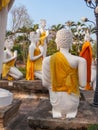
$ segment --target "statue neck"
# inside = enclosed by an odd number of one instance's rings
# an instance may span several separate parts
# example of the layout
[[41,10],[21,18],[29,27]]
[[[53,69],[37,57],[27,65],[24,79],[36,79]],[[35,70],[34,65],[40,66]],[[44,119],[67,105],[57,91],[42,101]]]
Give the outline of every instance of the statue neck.
[[65,53],[71,54],[69,52],[69,48],[64,49],[66,48],[60,48],[60,52]]
[[42,32],[46,31],[45,30],[45,27],[41,27],[40,30]]

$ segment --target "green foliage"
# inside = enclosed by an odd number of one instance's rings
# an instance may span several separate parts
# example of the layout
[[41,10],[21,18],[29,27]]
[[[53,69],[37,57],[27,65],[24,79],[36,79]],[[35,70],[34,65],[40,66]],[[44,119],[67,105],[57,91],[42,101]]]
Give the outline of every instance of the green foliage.
[[60,24],[56,25],[52,25],[51,29],[57,32],[59,30],[65,27],[64,25]]
[[[87,27],[86,25],[81,23],[82,22],[78,22],[76,23],[72,21],[69,21],[65,23],[65,25],[59,24],[56,25],[52,25],[50,30],[51,32],[52,38],[49,42],[47,48],[47,56],[51,55],[56,52],[57,52],[57,50],[55,42],[56,32],[61,29],[66,27],[64,26],[66,25],[69,29],[70,28],[73,34],[73,42],[74,44],[73,43],[71,50],[70,48],[70,53],[72,53],[74,55],[79,55],[80,52],[82,47],[82,43],[84,40],[84,36],[86,31],[88,30],[92,33],[90,34],[94,33],[95,28],[92,28],[92,26]],[[16,32],[14,32],[14,34],[10,31],[7,32],[7,36],[12,35],[16,34],[15,33],[19,33],[23,35],[18,35],[16,39],[15,40],[14,50],[17,50],[18,52],[18,56],[17,60],[19,61],[23,61],[21,62],[26,63],[28,52],[28,48],[30,44],[29,35],[30,32],[32,31],[36,31],[39,27],[39,25],[37,24],[33,24],[32,26],[28,27],[29,26],[24,26],[20,28],[18,28]],[[96,55],[96,43],[94,43],[93,48],[93,56],[95,59]],[[92,40],[93,42],[93,39]]]
[[95,125],[91,125],[86,129],[89,130],[98,130],[98,124],[93,124]]
[[13,35],[13,32],[11,31],[7,31],[6,33],[6,37],[11,36],[9,35]]
[[19,36],[15,39],[15,43],[20,43],[25,41],[29,41],[28,38],[29,37],[25,35],[21,35]]
[[56,52],[57,52],[57,49],[56,44],[54,40],[55,39],[53,39],[49,41],[47,48],[47,56],[51,55]]
[[22,73],[24,78],[25,76],[26,78],[26,66],[25,68],[21,67],[18,67],[18,68]]
[[28,46],[30,46],[26,43],[22,43],[24,44],[15,44],[13,48],[13,50],[17,50],[18,54],[17,61],[19,61],[25,63],[26,63],[26,61],[28,53]]
[[28,53],[28,49],[30,42],[27,35],[19,35],[15,40],[13,50],[17,50],[18,52],[18,56],[17,60],[19,61],[23,61],[21,62],[26,63],[26,61]]
[[70,49],[70,53],[74,55],[77,55],[78,56],[82,47],[82,44],[72,44],[72,48]]

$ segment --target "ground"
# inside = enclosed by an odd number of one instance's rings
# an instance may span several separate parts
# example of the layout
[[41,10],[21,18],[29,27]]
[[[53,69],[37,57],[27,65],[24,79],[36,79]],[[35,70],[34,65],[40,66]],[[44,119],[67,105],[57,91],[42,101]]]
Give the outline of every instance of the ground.
[[21,94],[15,94],[15,98],[21,99],[22,101],[22,103],[20,107],[19,112],[17,116],[18,117],[14,119],[9,125],[7,129],[8,130],[32,130],[28,125],[27,121],[27,117],[31,115],[30,114],[35,108],[36,110],[36,108],[39,103],[41,99],[47,98],[47,95],[34,94],[30,95],[32,96],[24,94],[20,93]]

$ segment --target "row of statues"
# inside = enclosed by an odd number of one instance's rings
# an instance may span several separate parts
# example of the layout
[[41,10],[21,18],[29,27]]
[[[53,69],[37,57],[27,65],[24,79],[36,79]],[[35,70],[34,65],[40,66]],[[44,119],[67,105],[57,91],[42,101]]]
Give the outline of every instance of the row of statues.
[[[49,30],[46,30],[45,28],[46,24],[46,20],[45,19],[41,19],[41,24],[40,22],[41,27],[35,32],[30,32],[30,41],[31,41],[30,45],[28,49],[28,54],[26,66],[26,80],[34,80],[35,78],[42,79],[42,62],[45,57],[46,57],[47,49],[47,44],[46,39],[49,35]],[[5,49],[4,53],[3,70],[2,74],[2,78],[5,79],[11,80],[12,79],[16,79],[14,80],[20,79],[24,76],[23,75],[14,65],[15,61],[17,58],[17,51],[13,52],[11,52],[11,50],[13,47],[13,41],[11,39],[7,39],[5,42],[6,51]],[[96,67],[91,63],[93,63],[92,58],[92,49],[90,41],[90,36],[87,30],[84,40],[84,41],[81,52],[80,53],[80,57],[82,57],[86,59],[87,65],[87,83],[85,87],[86,90],[89,90],[93,88],[91,86],[94,86],[95,89],[96,81],[96,73],[95,69],[92,68]],[[92,85],[91,84],[92,82]]]
[[27,80],[34,80],[34,77],[36,77],[40,79],[42,79],[42,62],[43,58],[45,58],[46,57],[47,47],[46,39],[49,34],[49,31],[45,29],[46,24],[46,20],[42,19],[41,18],[41,22],[40,25],[41,23],[41,28],[39,29],[35,32],[31,32],[30,34],[30,38],[31,44],[30,44],[28,52],[29,52],[27,60],[27,64],[26,69],[27,70],[26,77]]
[[[78,110],[79,103],[80,97],[80,89],[84,89],[88,82],[87,77],[87,69],[88,71],[87,59],[82,55],[78,56],[72,55],[69,53],[69,49],[70,49],[72,45],[73,37],[72,32],[69,30],[64,28],[60,30],[57,32],[55,41],[57,46],[58,52],[54,54],[51,56],[46,56],[47,47],[46,40],[47,36],[49,35],[49,31],[45,30],[46,22],[45,20],[41,20],[41,28],[39,29],[35,32],[31,32],[30,35],[30,39],[31,43],[28,49],[28,54],[26,68],[26,80],[34,80],[35,78],[36,77],[42,80],[42,84],[49,90],[50,100],[52,107],[52,112],[53,118],[75,118],[77,114]],[[11,50],[13,46],[13,41],[9,40],[8,38],[5,42],[6,51],[5,49],[4,53],[3,70],[2,77],[11,80],[11,79],[15,79],[17,80],[22,78],[23,74],[16,68],[14,64],[17,58],[17,51],[12,52]]]
[[[70,55],[69,50],[72,45],[72,43],[73,37],[71,31],[67,29],[62,29],[57,32],[55,41],[57,46],[58,52],[52,55],[47,57],[46,54],[47,49],[46,38],[49,34],[48,30],[45,30],[46,22],[45,20],[41,20],[41,28],[39,29],[35,32],[31,32],[30,35],[31,44],[30,44],[28,52],[29,52],[27,62],[26,79],[29,80],[34,80],[34,76],[35,76],[42,80],[42,84],[49,90],[50,100],[50,102],[52,106],[52,112],[53,118],[75,118],[77,114],[80,98],[80,88],[84,89],[88,82],[89,84],[89,79],[87,76],[87,70],[89,70],[88,66],[92,65],[91,64],[87,65],[87,60],[82,54],[79,56]],[[15,0],[1,0],[0,11],[0,58],[1,62],[0,63],[0,77],[2,72],[2,78],[11,80],[14,79],[18,80],[19,79],[23,77],[23,74],[14,65],[17,58],[17,51],[12,52],[11,50],[13,46],[13,41],[9,39],[5,40],[5,45],[6,49],[3,54],[4,45],[3,47],[6,28],[8,10],[9,10],[14,1]],[[0,107],[5,106],[11,104],[11,103],[13,99],[13,94],[6,90],[0,89]],[[87,46],[83,48],[83,53],[84,53]],[[3,69],[1,70],[2,63],[3,61]],[[2,58],[2,57],[4,53],[4,58]]]
[[[45,56],[46,58],[46,54],[47,48],[46,39],[49,34],[49,32],[50,31],[46,30],[45,31],[46,21],[47,20],[41,19],[41,28],[39,29],[35,32],[31,32],[30,35],[30,41],[31,41],[30,45],[28,49],[28,54],[26,68],[26,80],[34,80],[34,77],[41,79],[42,79],[42,61]],[[2,76],[3,79],[13,80],[13,79],[17,80],[22,78],[23,76],[23,74],[19,71],[17,67],[15,67],[15,62],[17,58],[17,53],[16,49],[13,53],[11,50],[13,47],[13,40],[9,38],[5,40],[5,46],[4,55]]]

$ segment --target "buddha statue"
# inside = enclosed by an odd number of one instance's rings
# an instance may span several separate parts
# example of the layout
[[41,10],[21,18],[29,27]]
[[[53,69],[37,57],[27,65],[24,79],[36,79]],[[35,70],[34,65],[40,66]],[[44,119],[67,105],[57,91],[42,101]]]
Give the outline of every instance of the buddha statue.
[[26,79],[29,80],[34,80],[35,78],[42,79],[42,67],[43,53],[44,49],[42,45],[39,44],[39,42],[40,34],[35,32],[30,32],[30,39],[31,43],[28,50],[28,55],[26,69]]
[[[2,76],[1,77],[2,73],[2,67],[3,61],[4,59],[3,60],[4,52],[4,43],[6,31],[7,20],[8,12],[11,8],[14,2],[14,0],[0,0],[0,80]],[[0,88],[0,107],[4,107],[11,104],[13,99],[13,94],[7,90],[3,89]]]
[[87,65],[87,83],[85,87],[85,90],[92,90],[92,88],[90,84],[91,82],[91,72],[92,58],[92,47],[90,41],[90,35],[88,31],[87,29],[87,31],[84,38],[84,42],[82,48],[82,50],[80,52],[80,56],[86,59]]
[[6,31],[7,21],[8,13],[12,6],[14,2],[14,0],[0,0],[0,79],[2,74],[2,69],[3,57],[4,53],[3,55],[4,49],[4,44]]
[[86,60],[83,58],[78,56],[72,55],[69,52],[69,50],[72,45],[72,33],[70,30],[63,28],[57,32],[55,41],[57,46],[57,48],[59,51],[51,56],[46,57],[43,59],[42,70],[42,84],[49,90],[50,102],[52,106],[52,114],[53,118],[75,118],[77,114],[78,110],[79,103],[80,99],[80,93],[79,88],[83,90],[86,84],[87,78],[86,68],[87,70],[86,64]]
[[2,77],[3,79],[12,80],[17,80],[22,78],[23,76],[23,75],[15,65],[15,62],[17,58],[17,51],[16,49],[13,53],[12,51],[11,48],[12,50],[14,43],[13,45],[13,40],[9,38],[5,40],[5,46],[4,55],[3,64]]
[[45,19],[41,19],[40,22],[40,27],[36,32],[40,34],[39,44],[41,44],[43,46],[44,50],[43,54],[43,58],[46,57],[47,49],[47,40],[46,40],[49,34],[49,30],[47,30],[45,29],[46,25],[46,20]]

